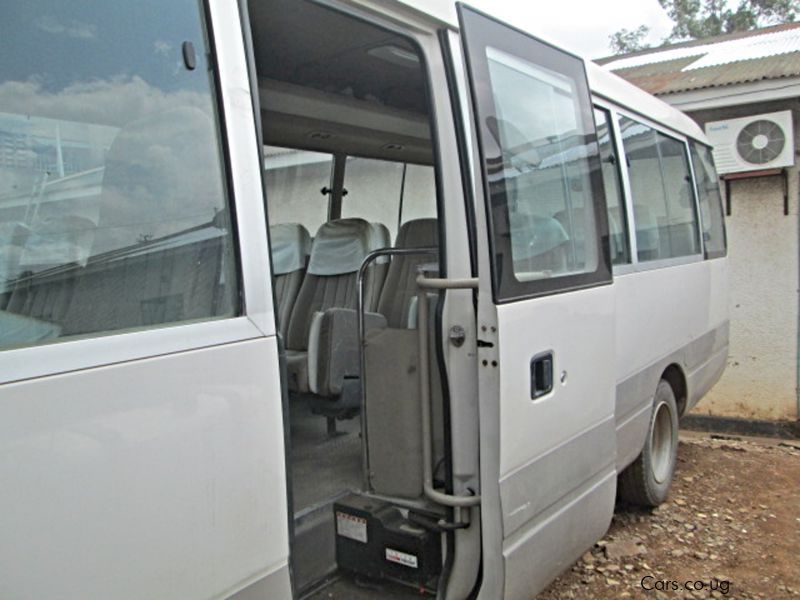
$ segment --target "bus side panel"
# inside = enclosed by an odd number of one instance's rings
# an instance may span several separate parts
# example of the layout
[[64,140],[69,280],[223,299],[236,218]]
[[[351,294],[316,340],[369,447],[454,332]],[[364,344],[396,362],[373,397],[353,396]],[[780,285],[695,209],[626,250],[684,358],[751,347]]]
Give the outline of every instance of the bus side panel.
[[276,337],[269,337],[0,386],[0,485],[3,489],[0,522],[0,598],[204,598],[225,596],[266,577],[285,598],[289,596],[286,481]]
[[[613,347],[614,323],[614,286],[604,286],[497,306],[500,383],[500,487],[506,584],[505,598],[523,599],[543,588],[605,533],[612,516],[616,489],[613,357],[602,348]],[[553,349],[555,382],[553,392],[532,401],[530,359],[540,349]]]
[[618,375],[615,411],[617,428],[618,456],[617,467],[620,471],[637,457],[643,446],[648,426],[653,395],[659,380],[665,369],[672,364],[678,365],[687,380],[689,407],[716,382],[722,371],[727,353],[727,308],[725,304],[724,260],[714,260],[654,269],[615,276],[617,309],[616,370]]
[[710,293],[709,316],[710,328],[705,345],[695,344],[694,351],[689,357],[688,392],[687,411],[694,407],[701,398],[719,381],[727,364],[729,348],[729,318],[728,295],[729,288],[728,271],[728,259],[724,257],[707,261],[710,280]]

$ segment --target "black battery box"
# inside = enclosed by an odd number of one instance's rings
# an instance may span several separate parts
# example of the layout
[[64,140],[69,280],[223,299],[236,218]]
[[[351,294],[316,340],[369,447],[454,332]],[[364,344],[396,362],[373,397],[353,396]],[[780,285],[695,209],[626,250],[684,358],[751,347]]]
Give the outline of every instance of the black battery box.
[[[442,558],[440,534],[426,529],[408,520],[398,508],[390,504],[367,497],[351,495],[334,504],[336,535],[336,554],[338,567],[343,570],[377,579],[388,579],[412,586],[419,590],[435,591],[442,565]],[[426,515],[428,519],[435,521],[435,515]]]

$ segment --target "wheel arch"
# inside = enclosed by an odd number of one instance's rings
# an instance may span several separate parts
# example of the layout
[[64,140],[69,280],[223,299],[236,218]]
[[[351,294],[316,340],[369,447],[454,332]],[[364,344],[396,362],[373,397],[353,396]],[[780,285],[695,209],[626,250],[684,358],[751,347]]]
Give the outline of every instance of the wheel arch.
[[688,393],[687,380],[683,369],[676,363],[672,363],[666,367],[660,378],[667,381],[671,387],[675,396],[679,417],[683,416],[687,405]]

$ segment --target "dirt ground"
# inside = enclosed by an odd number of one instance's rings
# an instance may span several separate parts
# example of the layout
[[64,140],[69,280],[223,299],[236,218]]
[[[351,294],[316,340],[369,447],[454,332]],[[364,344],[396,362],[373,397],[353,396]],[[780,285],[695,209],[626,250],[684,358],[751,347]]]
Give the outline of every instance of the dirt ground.
[[800,441],[768,441],[695,434],[682,435],[676,474],[668,502],[651,512],[628,506],[618,506],[609,531],[601,541],[539,596],[537,600],[644,598],[652,599],[725,597],[752,599],[800,598]]

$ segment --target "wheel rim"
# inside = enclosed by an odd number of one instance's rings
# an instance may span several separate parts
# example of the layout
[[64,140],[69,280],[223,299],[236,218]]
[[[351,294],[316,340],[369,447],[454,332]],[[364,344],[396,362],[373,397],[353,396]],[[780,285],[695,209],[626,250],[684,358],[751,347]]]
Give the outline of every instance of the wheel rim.
[[673,426],[670,408],[666,402],[661,402],[656,409],[650,441],[651,464],[654,478],[660,484],[669,478],[671,469],[673,449]]

